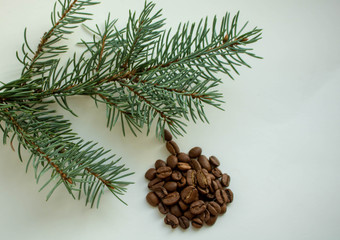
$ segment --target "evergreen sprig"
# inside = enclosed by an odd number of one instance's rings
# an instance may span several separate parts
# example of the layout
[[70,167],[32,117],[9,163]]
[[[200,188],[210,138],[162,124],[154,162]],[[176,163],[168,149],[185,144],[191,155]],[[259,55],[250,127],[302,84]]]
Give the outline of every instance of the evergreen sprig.
[[176,135],[182,135],[185,131],[186,121],[209,121],[203,109],[206,104],[221,109],[222,95],[215,88],[223,82],[216,77],[217,73],[224,73],[233,79],[232,72],[238,73],[236,68],[243,65],[249,67],[242,57],[246,56],[257,57],[248,46],[261,38],[261,30],[257,28],[245,31],[247,23],[240,28],[238,23],[239,13],[232,17],[228,12],[219,22],[216,16],[210,24],[207,17],[198,23],[179,24],[177,29],[164,30],[165,21],[160,10],[155,12],[155,4],[146,2],[140,14],[130,11],[126,27],[117,30],[116,19],[112,20],[109,15],[102,30],[97,24],[95,30],[83,25],[92,35],[92,40],[83,40],[78,44],[85,49],[79,56],[75,54],[61,67],[60,56],[67,51],[67,46],[59,43],[73,32],[71,30],[90,18],[90,14],[85,11],[86,7],[98,3],[90,0],[59,0],[54,6],[51,16],[52,27],[43,35],[36,51],[28,43],[26,28],[24,32],[24,42],[21,54],[17,53],[17,57],[23,65],[23,70],[19,79],[0,86],[0,119],[4,145],[9,141],[14,151],[14,138],[18,141],[17,152],[22,162],[22,147],[31,153],[26,168],[33,166],[37,183],[47,171],[52,175],[43,183],[41,190],[51,184],[51,189],[47,196],[47,200],[58,186],[63,184],[73,197],[85,195],[86,203],[98,207],[102,195],[106,188],[117,197],[125,191],[125,186],[131,183],[121,179],[131,174],[123,165],[119,165],[114,155],[109,155],[109,151],[96,147],[96,143],[83,141],[72,129],[70,123],[64,117],[49,109],[49,105],[56,102],[63,108],[76,115],[67,103],[70,96],[87,95],[94,99],[95,104],[106,104],[107,126],[111,129],[120,120],[124,134],[128,128],[135,134],[146,126],[148,134],[154,126],[157,136],[162,138],[164,127]]

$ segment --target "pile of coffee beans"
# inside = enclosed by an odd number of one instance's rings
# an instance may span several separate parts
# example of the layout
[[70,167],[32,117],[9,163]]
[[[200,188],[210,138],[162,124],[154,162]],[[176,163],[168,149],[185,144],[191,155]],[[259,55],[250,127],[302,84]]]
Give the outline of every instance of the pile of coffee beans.
[[205,224],[209,226],[213,225],[216,221],[218,215],[223,214],[227,211],[227,205],[233,201],[233,192],[228,188],[230,181],[230,175],[221,172],[218,167],[220,164],[219,160],[214,156],[208,158],[202,154],[202,149],[199,147],[195,147],[190,150],[188,154],[181,152],[177,144],[172,140],[172,136],[170,132],[165,129],[164,136],[166,143],[166,147],[171,154],[166,161],[160,160],[156,160],[154,168],[150,168],[145,174],[145,178],[150,180],[148,187],[151,191],[147,194],[146,199],[151,206],[157,207],[161,213],[166,215],[164,219],[165,224],[169,225],[173,228],[179,227],[186,229],[191,225],[196,228],[200,228]]

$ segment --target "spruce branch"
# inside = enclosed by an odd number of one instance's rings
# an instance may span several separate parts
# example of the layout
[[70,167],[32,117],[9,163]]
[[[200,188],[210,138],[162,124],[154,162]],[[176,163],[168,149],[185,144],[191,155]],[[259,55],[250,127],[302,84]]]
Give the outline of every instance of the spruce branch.
[[[228,12],[220,21],[215,15],[211,23],[207,17],[196,23],[179,24],[176,29],[165,29],[165,20],[162,16],[162,10],[155,10],[155,3],[146,2],[140,14],[130,11],[126,26],[120,29],[116,27],[117,19],[112,20],[110,14],[101,29],[97,24],[93,29],[83,24],[91,14],[85,11],[86,7],[98,4],[90,0],[66,0],[56,2],[51,15],[51,27],[42,37],[36,51],[31,47],[27,38],[27,30],[24,31],[24,42],[21,55],[17,51],[17,58],[23,65],[21,76],[15,80],[0,86],[0,127],[3,132],[3,143],[8,143],[15,150],[14,138],[18,142],[17,151],[22,162],[22,147],[31,153],[27,163],[26,171],[31,166],[34,170],[37,183],[48,171],[52,175],[42,184],[41,191],[51,184],[51,189],[47,195],[47,200],[58,186],[63,185],[74,198],[77,193],[79,198],[84,195],[86,204],[98,206],[102,195],[106,189],[117,197],[126,191],[126,186],[132,182],[122,180],[132,174],[115,157],[95,143],[83,141],[72,129],[69,121],[49,109],[49,105],[56,103],[76,116],[68,103],[70,97],[84,95],[91,97],[96,105],[105,103],[106,109],[107,126],[110,130],[120,121],[124,135],[128,129],[135,135],[145,127],[148,134],[155,127],[157,137],[162,137],[165,127],[175,135],[183,135],[188,120],[209,122],[204,110],[207,104],[222,110],[223,97],[217,88],[224,81],[216,76],[220,72],[233,79],[234,73],[239,74],[237,69],[242,66],[250,67],[244,59],[248,57],[259,58],[249,46],[261,39],[261,29],[255,28],[246,31],[248,23],[239,27],[239,13],[232,17]],[[60,42],[81,24],[90,32],[91,40],[82,39],[79,44],[83,51],[68,58],[65,64],[61,65],[61,55],[67,51],[68,47]]]

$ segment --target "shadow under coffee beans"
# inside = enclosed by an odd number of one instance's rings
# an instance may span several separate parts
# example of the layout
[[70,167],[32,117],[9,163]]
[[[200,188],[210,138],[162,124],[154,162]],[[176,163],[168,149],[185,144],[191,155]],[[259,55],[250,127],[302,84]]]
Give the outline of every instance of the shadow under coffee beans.
[[220,161],[214,156],[208,158],[202,154],[202,149],[199,147],[195,147],[190,150],[188,154],[180,151],[179,147],[172,139],[172,135],[168,130],[164,130],[164,137],[166,141],[166,147],[171,154],[168,158],[166,162],[162,160],[156,160],[154,168],[150,168],[145,174],[145,178],[150,181],[148,187],[150,190],[146,197],[147,202],[152,206],[157,206],[161,213],[166,215],[164,219],[165,224],[169,225],[173,228],[179,227],[186,229],[191,225],[196,228],[200,228],[204,225],[211,226],[216,222],[218,215],[223,214],[227,211],[227,205],[233,201],[233,192],[228,188],[230,183],[230,176],[219,169]]

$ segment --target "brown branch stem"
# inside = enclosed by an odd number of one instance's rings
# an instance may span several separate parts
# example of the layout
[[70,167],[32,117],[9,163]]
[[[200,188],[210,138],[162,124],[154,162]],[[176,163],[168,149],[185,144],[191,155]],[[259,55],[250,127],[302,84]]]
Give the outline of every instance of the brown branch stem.
[[35,53],[33,58],[32,59],[30,67],[30,69],[32,68],[34,63],[38,57],[41,52],[43,51],[43,47],[52,35],[52,34],[56,28],[66,16],[71,10],[78,0],[74,0],[70,5],[68,9],[65,10],[63,14],[60,18],[49,31],[50,32],[45,33],[41,39],[41,40]]
[[[64,180],[70,183],[71,184],[73,183],[72,179],[68,177],[67,176],[59,167],[57,164],[55,164],[51,158],[47,156],[47,154],[39,148],[39,146],[32,141],[29,141],[29,140],[25,138],[26,133],[25,132],[21,126],[19,124],[12,116],[8,115],[9,119],[11,120],[13,124],[21,135],[26,143],[32,146],[33,146],[38,153],[41,154],[42,157],[47,160],[48,163],[54,168],[57,173],[59,173],[63,180]],[[6,108],[4,111],[8,113],[9,112]]]

